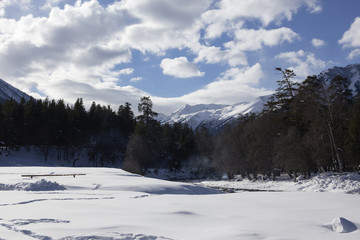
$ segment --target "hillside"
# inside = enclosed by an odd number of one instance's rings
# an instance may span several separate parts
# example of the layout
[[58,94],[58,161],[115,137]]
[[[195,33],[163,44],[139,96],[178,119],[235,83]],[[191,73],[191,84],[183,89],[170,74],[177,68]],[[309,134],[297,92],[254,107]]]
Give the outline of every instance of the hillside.
[[16,88],[4,81],[5,80],[0,79],[0,102],[3,102],[10,99],[14,99],[16,102],[20,102],[23,97],[26,101],[30,99],[30,96]]

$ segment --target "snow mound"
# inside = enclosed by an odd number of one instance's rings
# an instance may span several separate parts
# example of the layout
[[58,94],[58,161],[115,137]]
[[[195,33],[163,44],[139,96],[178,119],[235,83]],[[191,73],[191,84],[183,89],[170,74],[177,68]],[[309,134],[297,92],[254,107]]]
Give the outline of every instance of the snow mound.
[[48,181],[44,179],[41,179],[41,180],[31,183],[24,182],[15,184],[14,185],[8,184],[0,184],[0,191],[11,191],[15,190],[20,191],[53,191],[66,190],[66,188],[62,185],[56,182]]
[[338,217],[334,219],[333,220],[331,223],[326,225],[326,227],[335,232],[342,233],[349,233],[357,230],[357,226],[355,224],[348,220],[342,217]]

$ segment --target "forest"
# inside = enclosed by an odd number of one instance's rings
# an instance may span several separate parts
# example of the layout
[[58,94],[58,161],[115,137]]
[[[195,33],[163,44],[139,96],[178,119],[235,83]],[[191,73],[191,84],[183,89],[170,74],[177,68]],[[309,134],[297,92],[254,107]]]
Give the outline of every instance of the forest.
[[0,104],[0,149],[36,148],[41,150],[46,162],[50,149],[55,150],[58,159],[71,163],[75,166],[81,151],[86,151],[89,162],[95,166],[106,166],[119,162],[124,170],[144,175],[149,168],[189,171],[204,176],[227,174],[230,178],[237,174],[257,179],[258,175],[274,178],[281,172],[287,172],[292,178],[300,174],[308,178],[315,172],[338,171],[359,171],[360,161],[360,82],[355,83],[355,91],[350,90],[350,81],[338,75],[329,82],[324,82],[315,76],[310,76],[301,83],[293,80],[296,75],[292,70],[275,68],[283,74],[275,93],[269,99],[261,113],[242,116],[234,123],[227,126],[215,133],[203,126],[193,130],[188,125],[179,123],[163,124],[156,120],[157,113],[153,109],[153,104],[150,97],[142,97],[137,107],[139,115],[135,116],[130,103],[121,104],[116,112],[109,106],[102,106],[93,102],[90,108],[86,110],[82,98],[78,98],[73,105],[66,104],[64,100],[34,99],[19,102],[8,100]]

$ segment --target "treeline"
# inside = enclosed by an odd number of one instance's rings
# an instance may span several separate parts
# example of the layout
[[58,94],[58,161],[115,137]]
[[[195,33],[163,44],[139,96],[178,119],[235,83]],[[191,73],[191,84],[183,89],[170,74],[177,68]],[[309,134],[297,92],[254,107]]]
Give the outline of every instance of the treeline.
[[298,173],[309,177],[311,172],[326,171],[351,171],[360,170],[360,83],[355,84],[356,90],[354,94],[349,88],[350,84],[349,80],[340,76],[336,77],[329,82],[325,82],[315,76],[310,76],[300,84],[291,80],[296,75],[292,70],[275,68],[283,74],[283,79],[279,81],[276,93],[270,97],[263,112],[258,115],[248,115],[241,118],[236,126],[227,128],[214,137],[211,158],[217,168],[231,176],[238,174],[255,177],[259,174],[275,177],[277,171],[286,172],[295,177]]
[[116,113],[108,106],[102,106],[98,105],[94,102],[87,112],[81,98],[77,99],[73,106],[66,105],[63,100],[36,100],[32,98],[27,102],[23,100],[19,103],[11,99],[0,104],[0,142],[3,147],[18,148],[23,146],[30,149],[30,146],[40,148],[44,153],[45,160],[47,160],[50,149],[56,149],[58,159],[62,159],[69,162],[74,162],[78,160],[81,152],[85,149],[88,153],[89,159],[97,166],[101,166],[105,165],[109,162],[114,162],[125,151],[129,136],[134,131],[135,125],[135,119],[129,103],[120,106]]
[[355,84],[356,89],[354,93],[349,89],[350,83],[348,79],[338,76],[327,83],[315,76],[310,76],[300,84],[292,80],[295,74],[292,70],[277,68],[282,74],[283,79],[279,81],[276,93],[270,97],[262,113],[243,116],[234,125],[229,125],[216,134],[212,134],[204,126],[193,131],[188,125],[179,123],[162,125],[156,119],[157,113],[153,111],[153,105],[150,97],[142,97],[138,106],[139,116],[135,117],[129,103],[122,104],[116,112],[108,106],[102,106],[94,102],[87,111],[80,97],[71,107],[62,100],[34,100],[17,102],[10,100],[0,104],[0,143],[2,147],[35,147],[42,150],[46,161],[50,149],[56,149],[57,157],[74,165],[85,150],[88,159],[94,166],[121,165],[123,169],[144,175],[149,168],[192,171],[192,173],[205,175],[226,173],[230,177],[239,174],[255,179],[259,174],[275,178],[278,172],[286,172],[295,177],[298,173],[309,177],[312,172],[327,171],[359,171],[360,161],[360,82]]
[[19,103],[11,99],[0,104],[0,150],[6,148],[18,149],[25,146],[29,151],[34,147],[43,152],[44,159],[47,160],[50,152],[55,150],[58,160],[63,160],[74,165],[84,153],[94,166],[121,165],[127,170],[142,174],[149,168],[167,168],[172,170],[179,169],[188,165],[191,158],[197,155],[196,136],[191,128],[186,125],[180,124],[169,125],[169,124],[162,125],[153,118],[158,114],[152,110],[152,100],[148,97],[142,97],[138,106],[139,116],[135,117],[130,103],[121,104],[116,112],[109,106],[102,106],[93,102],[89,110],[86,109],[80,97],[71,107],[62,100],[36,100],[32,98],[27,102],[23,100]]

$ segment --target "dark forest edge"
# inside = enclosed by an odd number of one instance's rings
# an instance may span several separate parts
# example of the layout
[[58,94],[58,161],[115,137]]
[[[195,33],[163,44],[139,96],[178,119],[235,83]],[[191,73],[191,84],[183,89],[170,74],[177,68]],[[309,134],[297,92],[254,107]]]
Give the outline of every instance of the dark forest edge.
[[58,159],[75,165],[80,155],[80,151],[86,151],[89,162],[96,166],[105,166],[117,163],[125,170],[144,175],[148,169],[167,169],[171,171],[183,170],[203,176],[227,174],[230,178],[238,174],[250,178],[256,178],[259,174],[274,178],[280,172],[285,172],[294,177],[298,174],[310,177],[311,173],[331,171],[359,171],[360,159],[360,82],[355,83],[355,92],[349,89],[350,81],[340,76],[335,77],[329,82],[323,82],[315,76],[310,76],[301,83],[291,81],[295,74],[292,70],[276,68],[284,76],[278,83],[278,88],[266,105],[262,113],[241,116],[236,124],[227,126],[216,134],[212,134],[204,126],[194,130],[187,125],[179,123],[162,125],[155,118],[157,113],[153,111],[153,105],[150,97],[142,97],[138,106],[139,116],[135,117],[130,104],[121,105],[116,112],[108,106],[102,106],[94,102],[88,111],[80,97],[71,107],[62,100],[36,100],[32,98],[28,101],[23,100],[19,103],[13,100],[8,100],[0,104],[0,139],[1,149],[37,148],[42,150],[46,162],[50,149],[56,149]]

